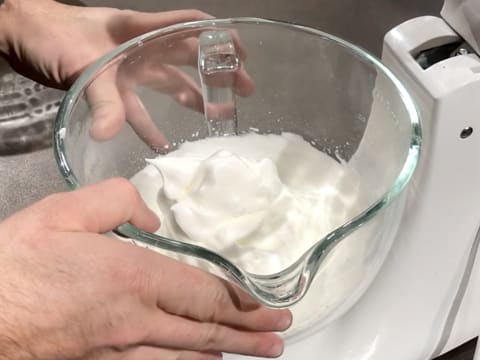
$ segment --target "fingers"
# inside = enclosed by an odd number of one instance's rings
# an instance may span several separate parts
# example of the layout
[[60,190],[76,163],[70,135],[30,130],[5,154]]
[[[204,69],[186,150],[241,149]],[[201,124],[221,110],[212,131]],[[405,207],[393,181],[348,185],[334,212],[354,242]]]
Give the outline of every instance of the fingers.
[[159,46],[153,42],[151,51],[147,51],[150,59],[157,63],[161,63],[179,66],[188,66],[197,67],[198,55],[198,40],[194,37],[195,33],[193,34],[187,33],[190,37],[177,39],[174,41],[166,42],[168,41],[162,42]]
[[163,313],[159,310],[150,317],[150,332],[144,341],[152,345],[164,346],[180,349],[189,349],[195,351],[208,351],[234,353],[254,356],[267,357],[277,357],[281,355],[283,351],[283,341],[278,335],[267,332],[254,332],[238,330],[218,323],[212,323],[200,322],[177,316]]
[[133,11],[134,10],[123,10],[119,16],[114,17],[110,23],[110,36],[119,44],[142,34],[172,25],[184,22],[211,19],[214,17],[198,10],[179,10],[153,13]]
[[125,74],[126,78],[129,78],[128,85],[126,80],[121,93],[126,112],[126,116],[130,125],[139,137],[153,149],[161,149],[168,145],[168,141],[161,131],[150,116],[148,111],[144,106],[141,100],[136,94],[134,90],[129,88],[137,85],[146,86],[170,96],[181,105],[192,109],[199,112],[203,110],[202,96],[200,90],[192,79],[175,67],[166,65],[157,66],[154,68],[150,68],[143,71],[138,71],[129,75]]
[[[139,137],[152,148],[159,149],[167,145],[168,141],[152,119],[140,99],[132,88],[137,85],[147,86],[157,91],[172,96],[177,103],[199,112],[204,112],[203,100],[201,91],[195,82],[188,76],[174,66],[166,65],[157,65],[156,67],[134,72],[122,74],[123,78],[123,84],[117,84],[117,70],[110,69],[99,76],[86,90],[86,95],[92,114],[92,125],[90,129],[90,135],[97,140],[107,140],[113,138],[121,129],[126,119]],[[240,69],[234,85],[236,92],[243,96],[249,96],[253,91],[253,83],[244,70]],[[228,118],[234,109],[223,104],[209,104],[209,114],[215,114],[219,118]],[[232,75],[227,74],[223,76],[212,77],[212,86],[226,86],[222,83],[228,77],[231,84]],[[121,90],[117,87],[121,85]]]
[[102,350],[96,352],[87,357],[87,360],[217,360],[222,359],[222,354],[220,353],[197,352],[193,351],[186,351],[144,346],[137,346],[124,350],[114,350],[110,349]]
[[[243,330],[223,323],[197,321],[193,319],[169,313],[161,307],[151,306],[150,300],[146,300],[144,289],[148,287],[155,298],[161,292],[164,298],[177,298],[175,283],[190,279],[194,269],[159,254],[105,237],[103,241],[99,241],[101,236],[95,235],[86,240],[97,246],[108,246],[98,248],[105,258],[102,263],[114,262],[117,266],[111,268],[111,274],[115,275],[114,279],[122,279],[112,283],[126,285],[128,290],[128,308],[123,308],[122,317],[112,318],[107,327],[103,319],[89,323],[89,327],[94,347],[109,346],[125,351],[125,346],[144,345],[151,347],[159,347],[183,351],[179,356],[195,359],[199,352],[208,359],[211,353],[227,352],[266,357],[277,357],[283,352],[283,341],[272,332]],[[256,313],[258,317],[254,322],[258,328],[268,328],[260,323],[264,321],[258,310],[262,308],[240,295],[233,301],[243,303],[236,306],[239,311],[237,317],[244,317],[249,312]],[[198,288],[191,288],[189,292],[181,297],[187,298],[186,305],[193,307],[204,299],[198,298]],[[176,264],[184,270],[176,276],[168,271]],[[161,283],[156,283],[150,274],[149,265],[155,269],[154,277],[164,278]],[[78,243],[77,239],[70,237],[73,243]],[[202,272],[203,277],[214,277]],[[117,300],[117,304],[123,299],[120,295]],[[152,358],[156,354],[150,348]],[[212,287],[208,290],[215,292],[216,288]],[[215,301],[213,306],[220,306]],[[232,323],[243,323],[239,320]],[[200,285],[216,285],[204,283]],[[141,278],[134,279],[140,274]]]
[[[198,47],[198,40],[191,36],[171,43],[168,48],[159,49],[152,42],[150,50],[148,43],[144,51],[147,56],[133,70],[129,70],[127,63],[125,80],[129,83],[127,87],[118,83],[116,66],[112,67],[101,74],[90,84],[86,91],[86,96],[92,111],[93,123],[90,130],[91,136],[97,140],[109,140],[119,132],[127,118],[136,132],[148,142],[153,148],[160,148],[166,145],[166,140],[161,133],[153,124],[148,114],[138,98],[130,91],[123,88],[131,88],[137,84],[147,86],[159,91],[170,95],[180,104],[199,112],[203,112],[203,103],[201,91],[196,83],[188,76],[174,66],[190,64],[196,67]],[[139,34],[129,34],[128,38],[151,30],[181,22],[196,20],[211,19],[210,15],[194,10],[182,10],[157,14],[128,11],[124,12],[122,17],[125,21],[120,28],[124,31],[134,31]],[[233,76],[235,80],[227,86],[232,86],[235,92],[242,97],[252,95],[254,88],[253,82],[242,66]],[[244,51],[239,44],[238,35],[232,31],[240,56],[244,58]],[[219,83],[211,86],[223,86],[219,75]],[[232,79],[232,74],[227,76]]]
[[188,76],[185,73],[173,66],[163,64],[159,65],[153,66],[141,72],[137,72],[134,79],[135,85],[140,85],[147,86],[155,90],[168,95],[173,96],[176,101],[182,105],[197,111],[201,111],[203,108],[203,101],[201,91],[195,82]]
[[250,76],[246,71],[243,65],[241,68],[237,71],[235,79],[236,79],[234,89],[236,94],[243,97],[247,97],[253,94],[255,86],[253,81]]
[[121,178],[107,180],[97,184],[88,186],[72,192],[52,195],[43,200],[33,207],[33,211],[44,225],[57,230],[102,233],[112,230],[122,224],[129,222],[146,231],[156,231],[160,225],[157,217],[144,203],[135,187],[128,180]]
[[125,110],[123,102],[117,86],[117,73],[116,66],[108,69],[97,77],[86,89],[86,97],[92,113],[92,125],[90,129],[90,135],[97,140],[106,140],[112,138],[123,126],[125,119]]
[[141,139],[153,149],[161,149],[168,145],[168,141],[166,138],[156,125],[140,99],[134,91],[127,89],[121,92],[126,112],[126,116],[132,128]]
[[97,140],[107,140],[113,138],[121,129],[127,118],[134,131],[152,147],[160,148],[166,145],[168,141],[156,126],[139,98],[131,88],[136,85],[145,85],[174,97],[181,105],[189,107],[200,112],[202,108],[202,99],[200,91],[194,82],[182,72],[171,66],[160,66],[155,72],[149,69],[142,72],[138,71],[131,74],[132,78],[122,77],[123,84],[117,84],[117,69],[109,69],[97,77],[86,89],[86,97],[92,113],[92,125],[90,129],[90,135]]
[[[145,45],[142,49],[143,56],[141,60],[136,59],[136,63],[140,61],[140,65],[136,64],[134,71],[130,70],[130,76],[136,72],[140,66],[151,70],[155,68],[160,69],[167,66],[190,66],[197,69],[198,63],[198,41],[197,37],[204,29],[201,31],[191,30],[182,37],[179,35],[174,39],[166,40],[162,42],[153,42]],[[209,76],[209,85],[220,87],[232,87],[237,95],[242,96],[248,96],[252,94],[254,89],[254,83],[242,64],[239,70],[233,73],[227,72]],[[246,57],[245,51],[241,46],[238,34],[234,31],[230,31],[240,59],[244,61]]]
[[[157,254],[152,254],[148,263],[148,270],[152,280],[150,292],[156,292],[157,306],[169,313],[201,321],[221,323],[236,328],[257,331],[283,331],[289,327],[292,320],[291,313],[287,310],[276,310],[267,308],[258,304],[237,287],[201,270],[175,261],[166,257],[162,257]],[[163,290],[167,283],[169,290],[167,295]],[[174,282],[170,279],[182,279]],[[148,254],[143,254],[144,259]]]
[[117,34],[112,34],[118,38],[117,41],[123,41],[142,34],[148,32],[179,23],[193,21],[212,19],[213,17],[210,15],[200,11],[191,9],[192,10],[179,10],[156,13],[152,13],[132,11],[131,10],[123,12],[123,16],[118,19],[118,23],[119,24],[114,24],[113,28],[117,25],[122,30]]

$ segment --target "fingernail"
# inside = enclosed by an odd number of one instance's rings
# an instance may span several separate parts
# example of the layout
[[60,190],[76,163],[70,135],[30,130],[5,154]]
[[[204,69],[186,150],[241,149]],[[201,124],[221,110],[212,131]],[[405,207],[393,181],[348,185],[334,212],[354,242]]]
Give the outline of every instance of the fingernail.
[[182,105],[188,105],[190,102],[190,97],[188,93],[184,91],[177,93],[175,96],[176,101]]
[[288,329],[291,325],[292,321],[292,317],[290,313],[286,313],[288,314],[283,315],[278,322],[277,325],[278,330],[284,330]]
[[284,347],[282,342],[277,342],[271,347],[266,355],[272,357],[276,357],[280,356],[283,352],[283,349]]
[[149,216],[147,228],[145,230],[152,232],[155,232],[160,228],[161,224],[160,220],[156,213],[153,210],[149,209],[148,209],[150,213]]

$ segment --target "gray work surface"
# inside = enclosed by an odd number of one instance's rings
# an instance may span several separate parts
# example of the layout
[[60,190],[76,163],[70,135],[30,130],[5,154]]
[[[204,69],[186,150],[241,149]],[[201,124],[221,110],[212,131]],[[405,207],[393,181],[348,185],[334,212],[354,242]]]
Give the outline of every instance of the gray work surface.
[[[197,8],[218,17],[227,17],[250,16],[282,20],[314,27],[341,37],[361,46],[379,56],[381,51],[383,35],[391,28],[408,19],[428,14],[438,15],[443,1],[439,0],[314,0],[240,0],[205,0],[201,1],[187,0],[166,1],[150,0],[83,0],[88,6],[112,6],[147,11],[160,11],[187,8]],[[4,156],[0,156],[0,220],[12,213],[54,192],[62,191],[66,189],[55,164],[52,148],[27,154]],[[472,360],[472,345],[452,354],[443,356],[441,360]]]

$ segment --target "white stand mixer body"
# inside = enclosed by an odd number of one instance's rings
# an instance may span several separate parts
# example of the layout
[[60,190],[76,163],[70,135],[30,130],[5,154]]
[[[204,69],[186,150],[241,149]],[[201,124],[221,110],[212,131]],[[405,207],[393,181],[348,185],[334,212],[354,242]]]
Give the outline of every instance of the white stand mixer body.
[[[434,17],[422,17],[405,22],[387,34],[384,43],[383,60],[401,79],[416,101],[423,121],[424,138],[422,159],[415,178],[411,185],[410,192],[412,209],[406,216],[402,225],[406,232],[415,232],[412,239],[405,239],[401,233],[398,242],[415,240],[418,252],[415,256],[422,254],[423,262],[415,264],[418,278],[410,290],[417,295],[417,302],[431,308],[424,314],[420,304],[412,304],[403,311],[418,312],[417,320],[412,319],[412,325],[417,326],[427,325],[429,318],[427,313],[434,309],[438,312],[433,313],[429,323],[438,326],[431,329],[430,335],[437,343],[432,354],[438,355],[480,334],[480,268],[477,260],[478,244],[477,232],[480,224],[480,194],[477,189],[480,183],[480,168],[477,164],[480,153],[480,123],[478,119],[480,108],[480,58],[474,53],[454,56],[436,63],[424,70],[413,57],[421,51],[458,41],[459,37],[442,19]],[[464,129],[473,129],[471,136],[462,139],[461,134]],[[411,268],[413,259],[409,258],[405,260],[405,267]],[[423,289],[418,281],[424,282]]]
[[[422,118],[424,138],[420,164],[406,192],[407,204],[397,237],[383,267],[371,286],[356,304],[344,315],[323,329],[305,338],[288,340],[283,359],[378,360],[421,360],[430,359],[447,351],[480,334],[480,264],[476,263],[477,247],[480,237],[476,235],[480,225],[480,114],[480,58],[474,53],[447,58],[423,70],[414,57],[418,52],[460,40],[458,36],[441,18],[423,17],[408,21],[391,30],[386,36],[384,42],[383,61],[402,81],[415,99]],[[462,129],[473,128],[472,135],[461,139]],[[237,356],[226,356],[233,360]]]

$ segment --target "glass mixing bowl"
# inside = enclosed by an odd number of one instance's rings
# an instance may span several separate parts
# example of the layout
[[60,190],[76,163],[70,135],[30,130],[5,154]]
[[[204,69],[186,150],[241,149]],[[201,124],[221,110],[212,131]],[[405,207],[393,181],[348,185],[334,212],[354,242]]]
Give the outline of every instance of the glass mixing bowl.
[[[302,167],[304,156],[300,154],[282,171],[290,177],[316,176],[331,195],[328,200],[321,203],[310,221],[335,218],[307,248],[296,238],[289,239],[299,253],[294,260],[273,272],[253,272],[230,253],[201,243],[145,232],[129,224],[120,225],[115,234],[150,248],[204,268],[237,283],[259,301],[271,307],[293,307],[296,330],[324,325],[344,312],[357,301],[376,275],[393,242],[404,206],[403,190],[414,172],[419,156],[421,137],[419,118],[411,97],[396,77],[372,55],[346,41],[308,27],[254,18],[238,18],[184,23],[150,32],[125,43],[95,63],[82,74],[65,96],[55,124],[55,153],[61,173],[72,189],[113,177],[133,178],[147,166],[146,160],[175,151],[186,142],[194,142],[210,137],[242,136],[247,133],[268,134],[296,133],[343,171],[343,177],[330,176],[332,169],[323,165]],[[148,204],[159,195],[140,190]],[[236,251],[251,251],[240,246]],[[278,253],[286,250],[279,246]]]

